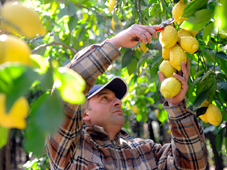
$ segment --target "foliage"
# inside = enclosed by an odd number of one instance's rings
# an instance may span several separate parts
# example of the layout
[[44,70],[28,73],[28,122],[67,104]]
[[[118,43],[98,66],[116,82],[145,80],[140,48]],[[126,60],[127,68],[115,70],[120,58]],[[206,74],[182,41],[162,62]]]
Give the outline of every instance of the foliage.
[[[107,38],[109,38],[118,33],[122,28],[118,21],[121,21],[124,30],[133,24],[157,25],[167,19],[172,17],[171,10],[178,0],[127,0],[129,1],[118,0],[112,12],[109,12],[108,3],[100,0],[82,1],[75,0],[59,1],[42,0],[38,1],[30,0],[25,0],[24,3],[31,6],[39,12],[42,17],[43,24],[47,31],[46,36],[39,36],[33,39],[25,39],[31,48],[33,54],[39,54],[49,61],[49,67],[44,73],[40,73],[32,69],[22,66],[17,69],[15,67],[7,67],[7,74],[12,80],[6,84],[7,80],[4,76],[0,78],[0,92],[6,93],[9,99],[8,100],[7,108],[9,108],[15,99],[21,95],[28,95],[32,109],[28,118],[28,126],[25,132],[25,147],[28,152],[33,152],[38,156],[43,155],[44,142],[46,134],[54,131],[61,122],[61,108],[54,108],[59,101],[59,90],[51,96],[49,94],[53,84],[54,72],[60,73],[52,65],[52,60],[57,60],[60,66],[64,66],[71,60],[75,53],[85,47],[94,43],[100,43]],[[214,128],[219,132],[216,139],[216,144],[220,152],[223,145],[227,148],[227,139],[225,135],[227,129],[226,125],[227,117],[227,56],[226,52],[227,24],[225,17],[227,4],[225,0],[183,0],[187,5],[184,11],[183,16],[188,19],[181,25],[175,24],[176,29],[185,28],[190,30],[199,31],[195,38],[199,41],[199,50],[193,55],[187,53],[187,58],[191,58],[191,71],[186,101],[188,107],[199,114],[201,114],[198,109],[204,100],[208,100],[215,105],[221,110],[223,117],[223,121],[219,126]],[[162,107],[164,99],[160,94],[160,82],[157,75],[158,68],[162,61],[162,56],[161,47],[158,39],[153,39],[153,43],[145,45],[149,50],[145,53],[139,49],[141,42],[131,49],[121,48],[122,57],[109,67],[106,73],[98,78],[97,83],[103,84],[116,75],[123,77],[129,85],[130,94],[125,99],[122,106],[125,112],[126,122],[124,128],[130,129],[130,121],[136,118],[136,120],[146,122],[148,118],[153,116],[155,110],[159,111],[157,118],[162,124],[168,120],[168,116]],[[131,110],[132,105],[136,105],[139,109],[139,112],[136,116]],[[111,28],[111,21],[113,17],[115,24],[115,33]],[[214,127],[209,124],[200,123],[206,128]],[[37,91],[44,95],[34,95]],[[53,121],[54,127],[48,124]],[[24,82],[22,85],[16,82]]]

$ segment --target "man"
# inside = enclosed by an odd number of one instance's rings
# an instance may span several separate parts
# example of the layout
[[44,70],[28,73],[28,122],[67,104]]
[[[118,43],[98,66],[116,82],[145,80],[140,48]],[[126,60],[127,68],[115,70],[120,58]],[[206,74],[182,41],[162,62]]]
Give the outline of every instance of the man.
[[[47,141],[47,148],[51,169],[70,169],[81,170],[104,169],[113,170],[117,169],[126,170],[136,169],[140,170],[161,169],[205,169],[207,162],[207,157],[204,134],[198,123],[195,114],[186,109],[184,98],[188,88],[187,82],[190,72],[190,62],[189,59],[186,66],[183,62],[182,64],[183,77],[177,74],[173,74],[182,83],[182,88],[179,94],[173,98],[166,101],[163,106],[169,115],[169,123],[172,136],[172,143],[162,146],[149,139],[133,139],[125,132],[121,129],[124,123],[124,118],[121,106],[121,101],[127,93],[128,89],[127,85],[121,78],[117,77],[105,85],[101,86],[94,85],[97,77],[105,72],[109,65],[113,63],[120,55],[119,47],[134,47],[138,42],[131,40],[136,37],[144,43],[151,43],[152,36],[157,38],[155,26],[134,25],[123,31],[111,39],[105,41],[99,45],[93,45],[79,52],[67,66],[81,75],[86,82],[86,88],[84,92],[87,97],[88,101],[80,105],[73,105],[68,103],[64,103],[65,109],[65,123],[53,137],[49,137]],[[158,72],[161,82],[165,79],[164,74]]]

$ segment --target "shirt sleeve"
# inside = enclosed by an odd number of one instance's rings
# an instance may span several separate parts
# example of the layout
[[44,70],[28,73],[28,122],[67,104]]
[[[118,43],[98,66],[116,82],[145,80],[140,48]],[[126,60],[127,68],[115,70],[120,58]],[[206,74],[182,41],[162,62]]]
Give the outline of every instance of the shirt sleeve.
[[168,104],[166,101],[163,105],[164,109],[168,112],[169,120],[169,128],[171,132],[172,138],[171,144],[164,145],[164,147],[161,147],[157,154],[158,156],[158,169],[187,169],[196,170],[205,169],[207,164],[207,151],[205,141],[205,137],[202,128],[200,127],[195,114],[191,111],[187,109],[185,101],[182,102],[182,103],[176,106],[168,106]]
[[[64,102],[64,119],[65,117],[64,125],[60,127],[55,135],[48,137],[46,142],[50,165],[52,169],[66,169],[71,166],[73,160],[73,156],[77,149],[81,134],[83,121],[83,114],[86,107],[86,102],[81,105],[75,105]],[[112,44],[107,41],[103,43],[98,45],[93,45],[77,53],[71,61],[66,67],[70,68],[82,76],[86,83],[86,86],[84,91],[85,97],[88,92],[93,86],[98,76],[99,76],[105,72],[109,65],[113,63],[121,54],[117,48]]]

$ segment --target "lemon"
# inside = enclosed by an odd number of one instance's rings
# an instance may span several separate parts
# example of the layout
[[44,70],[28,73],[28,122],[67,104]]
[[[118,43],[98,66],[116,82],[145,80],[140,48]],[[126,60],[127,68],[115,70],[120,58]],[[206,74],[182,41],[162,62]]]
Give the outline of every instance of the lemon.
[[217,126],[221,123],[222,119],[222,114],[218,107],[212,104],[211,103],[208,107],[207,112],[206,110],[207,117],[207,121],[211,124]]
[[178,32],[178,38],[181,38],[183,36],[192,36],[190,32],[184,29],[180,29]]
[[164,74],[166,78],[173,76],[173,73],[176,73],[177,70],[171,66],[171,65],[169,60],[163,60],[159,67],[159,71],[160,71]]
[[181,65],[182,61],[184,61],[185,65],[187,60],[186,55],[182,48],[177,44],[172,48],[170,50],[170,62],[173,68],[174,67],[176,70],[181,71]]
[[134,104],[131,108],[134,113],[137,114],[138,114],[139,110],[137,106],[135,105]]
[[170,58],[170,49],[162,48],[162,58],[166,60],[169,60]]
[[172,98],[178,94],[181,90],[181,84],[179,80],[178,80],[174,77],[170,77],[166,79],[161,83],[161,86],[160,91],[164,98]]
[[180,46],[187,52],[191,53],[189,54],[194,54],[199,48],[199,43],[197,39],[191,36],[184,36],[180,38],[179,41]]
[[178,35],[177,30],[171,25],[169,25],[165,27],[163,31],[161,31],[159,38],[160,43],[163,48],[170,48],[172,47],[177,43],[178,39]]
[[4,4],[1,10],[2,23],[2,27],[4,27],[7,31],[11,33],[15,33],[26,37],[27,38],[33,38],[38,34],[42,34],[45,32],[40,18],[38,14],[38,13],[27,7],[18,2],[13,1],[9,1]]
[[140,47],[144,54],[145,53],[147,52],[149,48],[146,47],[146,44],[142,43],[141,42]]
[[27,100],[25,97],[21,97],[15,101],[15,102],[11,108],[9,112],[10,113],[6,113],[5,105],[6,99],[6,95],[4,94],[0,94],[0,126],[8,128],[14,128],[23,129],[26,127],[26,123],[25,118],[28,114],[29,109],[29,105]]
[[176,4],[175,4],[172,10],[172,15],[175,21],[176,22],[180,25],[182,22],[186,20],[186,18],[183,18],[181,17],[186,6],[186,4],[182,1],[180,1]]
[[200,108],[203,107],[208,107],[209,105],[209,101],[205,100],[201,105]]
[[30,57],[30,49],[29,47],[24,40],[18,38],[14,36],[10,35],[2,34],[4,35],[0,35],[0,64],[7,62],[18,62],[27,65],[32,65],[32,63]]
[[[205,114],[198,116],[204,121],[202,122],[208,123],[207,118],[207,112],[203,113]],[[209,101],[205,100],[201,105],[200,108],[203,107],[208,107],[209,105]]]
[[112,12],[112,9],[113,11],[115,4],[116,6],[117,1],[115,0],[110,0],[109,3],[109,11]]

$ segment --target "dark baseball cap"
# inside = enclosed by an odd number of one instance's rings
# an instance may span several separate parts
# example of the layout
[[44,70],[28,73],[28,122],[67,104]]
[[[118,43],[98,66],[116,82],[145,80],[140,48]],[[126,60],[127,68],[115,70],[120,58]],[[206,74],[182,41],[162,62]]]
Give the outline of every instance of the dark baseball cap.
[[104,85],[94,85],[93,87],[88,93],[87,99],[89,99],[95,95],[103,89],[106,88],[110,90],[115,93],[115,96],[119,99],[121,100],[127,95],[128,91],[128,86],[124,79],[123,79],[120,77],[114,77],[114,78],[109,81],[109,82]]

